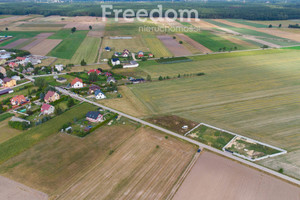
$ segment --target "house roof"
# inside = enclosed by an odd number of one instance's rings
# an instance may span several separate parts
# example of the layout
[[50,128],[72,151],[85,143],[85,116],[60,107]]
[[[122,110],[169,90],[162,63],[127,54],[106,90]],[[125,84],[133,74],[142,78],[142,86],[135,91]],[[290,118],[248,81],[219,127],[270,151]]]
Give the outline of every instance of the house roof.
[[110,76],[107,78],[107,82],[115,81],[115,78],[111,76]]
[[15,59],[20,60],[25,60],[27,58],[23,57],[18,57]]
[[100,86],[96,85],[92,85],[88,88],[91,90],[94,90],[101,89]]
[[105,47],[106,50],[110,50],[111,48],[107,46],[108,47]]
[[18,95],[14,97],[10,100],[12,101],[17,102],[25,102],[26,101],[26,97],[25,99],[24,95]]
[[112,58],[113,63],[114,62],[119,61],[119,58]]
[[86,117],[93,119],[97,120],[95,119],[97,119],[100,114],[101,116],[100,112],[96,111],[89,111],[86,115]]
[[43,112],[50,109],[51,107],[51,105],[47,104],[44,103],[41,108],[41,112]]
[[96,97],[98,94],[105,94],[100,90],[96,90],[95,93]]
[[76,77],[77,78],[73,79],[73,81],[71,83],[72,86],[78,82],[79,82],[83,83],[82,79],[80,79]]
[[97,69],[92,69],[88,71],[88,74],[96,72],[98,76],[101,72]]
[[46,100],[47,100],[53,96],[56,92],[54,91],[48,91],[44,98]]
[[104,76],[108,76],[106,77],[111,76],[112,76],[112,74],[108,72],[103,73],[106,75]]
[[6,76],[3,80],[4,83],[10,82],[12,79],[7,77]]

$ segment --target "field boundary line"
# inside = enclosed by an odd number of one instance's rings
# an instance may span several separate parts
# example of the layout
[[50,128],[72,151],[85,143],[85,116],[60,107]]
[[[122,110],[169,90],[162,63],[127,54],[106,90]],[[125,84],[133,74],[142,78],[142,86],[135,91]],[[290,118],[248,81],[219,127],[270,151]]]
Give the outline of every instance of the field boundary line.
[[188,132],[183,135],[186,136],[191,132],[196,129],[203,124],[201,123],[200,123],[197,125],[189,131]]

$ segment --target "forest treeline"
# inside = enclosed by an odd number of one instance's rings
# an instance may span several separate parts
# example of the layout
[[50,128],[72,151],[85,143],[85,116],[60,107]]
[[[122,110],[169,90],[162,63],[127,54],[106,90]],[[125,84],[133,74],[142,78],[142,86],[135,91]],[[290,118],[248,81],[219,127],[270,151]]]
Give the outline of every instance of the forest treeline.
[[[277,3],[273,4],[261,3],[223,2],[176,2],[172,3],[168,2],[109,2],[102,3],[98,2],[85,2],[63,3],[31,3],[21,2],[16,5],[16,3],[11,2],[9,3],[0,3],[0,14],[21,15],[34,14],[38,14],[46,16],[54,15],[69,16],[102,16],[102,10],[101,5],[106,4],[112,4],[115,9],[122,9],[124,10],[130,8],[134,10],[145,9],[149,11],[156,8],[158,4],[162,5],[164,10],[171,8],[176,10],[183,9],[196,9],[199,14],[198,18],[230,18],[254,20],[275,20],[296,19],[300,19],[300,3]],[[112,17],[115,15],[107,16],[108,17]]]

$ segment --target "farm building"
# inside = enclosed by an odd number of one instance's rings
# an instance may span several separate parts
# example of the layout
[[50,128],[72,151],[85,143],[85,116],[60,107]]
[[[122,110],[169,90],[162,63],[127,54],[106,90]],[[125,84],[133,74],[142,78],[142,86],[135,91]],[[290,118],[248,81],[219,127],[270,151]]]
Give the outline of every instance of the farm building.
[[100,90],[96,90],[95,93],[95,98],[98,99],[105,99],[106,97],[104,93]]
[[10,100],[11,102],[11,104],[12,106],[21,105],[29,101],[23,96],[25,95],[18,95],[14,97]]
[[3,79],[3,87],[7,87],[5,88],[16,86],[16,80],[14,80],[10,78],[7,77]]
[[130,80],[133,84],[142,83],[146,81],[142,78],[138,79],[130,79]]
[[90,121],[91,122],[98,122],[103,121],[103,115],[101,115],[101,113],[97,111],[91,111],[87,113],[86,116],[86,120]]
[[71,87],[74,88],[82,88],[83,87],[83,83],[82,79],[80,79],[76,77],[71,83]]
[[54,106],[47,104],[44,103],[41,108],[41,113],[45,115],[48,115],[53,114],[55,109]]
[[[0,96],[5,94],[13,93],[13,90],[9,88],[6,89],[4,89],[0,91]],[[1,80],[1,79],[0,79]],[[1,81],[0,82],[1,82]]]
[[113,58],[112,57],[111,62],[113,66],[117,65],[120,65],[120,60],[117,58]]
[[60,99],[60,95],[54,91],[48,91],[44,98],[44,101],[47,103],[53,102]]
[[125,68],[134,68],[139,66],[139,64],[135,61],[130,61],[130,63],[128,64],[126,64],[122,67]]

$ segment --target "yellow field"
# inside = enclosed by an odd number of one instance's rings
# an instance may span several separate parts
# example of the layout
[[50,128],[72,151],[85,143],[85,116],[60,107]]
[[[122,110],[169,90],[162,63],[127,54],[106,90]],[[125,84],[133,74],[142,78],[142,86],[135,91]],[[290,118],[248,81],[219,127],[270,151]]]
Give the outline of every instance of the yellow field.
[[147,45],[150,49],[154,56],[159,58],[160,57],[171,57],[172,55],[168,50],[162,43],[155,35],[148,35],[143,37]]

